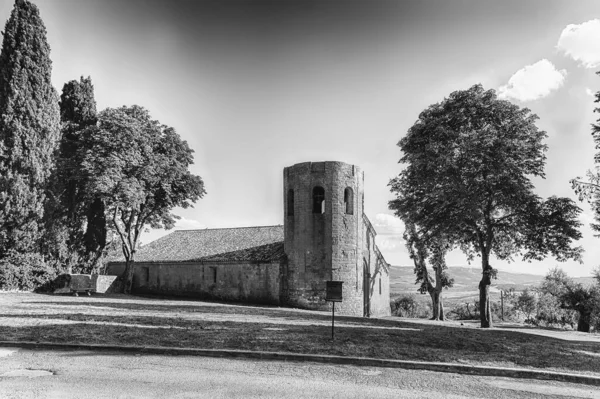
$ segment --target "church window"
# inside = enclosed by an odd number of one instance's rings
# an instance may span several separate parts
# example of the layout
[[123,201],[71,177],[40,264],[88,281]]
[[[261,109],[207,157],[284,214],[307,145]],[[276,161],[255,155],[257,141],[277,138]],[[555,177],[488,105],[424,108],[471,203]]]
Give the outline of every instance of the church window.
[[326,213],[325,212],[325,191],[323,187],[317,186],[313,188],[313,213],[320,214]]
[[381,276],[379,279],[379,293],[381,296],[382,292],[382,289]]
[[354,206],[353,205],[353,192],[352,188],[348,187],[344,190],[344,200],[345,214],[347,214],[352,215],[353,213]]
[[294,191],[293,189],[289,189],[288,191],[287,202],[287,215],[289,216],[293,216],[294,214]]

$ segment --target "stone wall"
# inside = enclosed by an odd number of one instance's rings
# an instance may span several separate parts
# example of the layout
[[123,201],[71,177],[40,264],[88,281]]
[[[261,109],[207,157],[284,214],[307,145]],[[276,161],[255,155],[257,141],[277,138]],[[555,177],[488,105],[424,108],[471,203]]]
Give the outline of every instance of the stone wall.
[[379,258],[375,242],[376,232],[366,216],[363,221],[365,228],[361,243],[363,257],[364,273],[363,277],[364,279],[363,292],[365,297],[364,304],[364,315],[371,317],[382,317],[391,315],[389,291],[389,272],[387,264],[384,264],[384,260]]
[[116,275],[92,275],[92,284],[95,288],[95,293],[117,293],[122,292],[123,288],[121,283]]
[[[282,272],[283,287],[282,292],[282,300],[290,305],[313,309],[329,310],[332,304],[325,302],[325,281],[330,280],[343,281],[343,302],[336,305],[336,310],[341,314],[363,316],[362,269],[359,257],[360,250],[358,244],[363,228],[362,217],[363,203],[363,174],[358,167],[340,162],[307,162],[284,168],[284,211],[285,251],[288,258],[287,264]],[[314,187],[322,187],[324,191],[324,211],[314,213]],[[345,198],[345,189],[350,189],[351,198]],[[351,206],[347,207],[345,200],[350,200]],[[289,200],[293,189],[293,202]]]
[[[184,262],[135,262],[134,267],[134,275],[132,289],[132,293],[145,294],[156,294],[214,299],[260,303],[279,304],[280,286],[279,288],[280,268],[279,263],[233,263],[211,262],[200,263]],[[106,273],[112,275],[121,275],[126,267],[121,261],[108,264]]]

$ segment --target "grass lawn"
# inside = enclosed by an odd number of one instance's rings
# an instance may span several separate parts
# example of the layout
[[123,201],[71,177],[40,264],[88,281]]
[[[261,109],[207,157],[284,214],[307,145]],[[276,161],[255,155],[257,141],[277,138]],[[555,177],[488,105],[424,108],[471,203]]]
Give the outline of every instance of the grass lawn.
[[478,329],[478,324],[470,322],[435,322],[424,320],[394,318],[372,319],[336,316],[336,340],[331,342],[331,313],[272,307],[260,307],[185,300],[169,300],[118,295],[82,297],[21,293],[0,293],[0,340],[11,341],[58,342],[75,343],[256,350],[366,357],[406,360],[451,362],[467,364],[530,368],[586,374],[600,376],[600,335],[557,330],[541,329],[505,324],[492,329]]

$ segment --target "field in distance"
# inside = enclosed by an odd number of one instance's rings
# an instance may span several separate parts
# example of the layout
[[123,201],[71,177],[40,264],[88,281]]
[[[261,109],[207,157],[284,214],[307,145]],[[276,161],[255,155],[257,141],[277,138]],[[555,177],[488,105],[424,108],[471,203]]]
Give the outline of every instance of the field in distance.
[[[478,295],[478,286],[481,279],[481,269],[473,267],[451,266],[448,269],[450,275],[455,281],[453,287],[444,291],[444,297],[450,297],[460,296],[469,297]],[[498,294],[502,290],[509,290],[522,291],[528,288],[532,288],[541,284],[544,275],[513,273],[500,270],[498,274],[498,279],[492,281],[490,292]],[[390,266],[390,291],[392,297],[408,293],[413,293],[417,294],[418,287],[415,283],[416,278],[412,266]],[[585,284],[593,284],[595,279],[591,277],[574,278],[575,281]]]

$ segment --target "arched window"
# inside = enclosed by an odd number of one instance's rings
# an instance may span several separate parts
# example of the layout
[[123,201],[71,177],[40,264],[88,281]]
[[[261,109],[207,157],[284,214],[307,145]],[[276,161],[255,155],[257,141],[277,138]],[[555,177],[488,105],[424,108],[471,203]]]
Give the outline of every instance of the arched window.
[[326,213],[325,212],[325,191],[323,187],[317,186],[313,188],[313,213],[320,214]]
[[344,190],[344,200],[345,214],[347,214],[352,215],[353,213],[354,206],[353,202],[353,192],[352,188],[348,187]]
[[289,189],[288,191],[287,200],[287,215],[289,216],[293,216],[294,214],[294,193],[293,189]]

